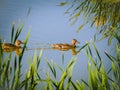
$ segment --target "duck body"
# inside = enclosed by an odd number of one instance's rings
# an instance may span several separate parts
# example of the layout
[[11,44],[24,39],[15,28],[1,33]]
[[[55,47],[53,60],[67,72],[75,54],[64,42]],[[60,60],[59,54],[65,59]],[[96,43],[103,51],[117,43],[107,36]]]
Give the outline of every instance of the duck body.
[[2,43],[2,48],[3,52],[11,52],[16,50],[22,47],[19,47],[13,44],[9,43]]
[[58,44],[52,44],[53,48],[64,49],[69,49],[77,47],[72,45],[67,44],[63,44],[62,43]]
[[68,50],[76,47],[76,44],[79,43],[76,39],[73,39],[72,42],[72,44],[62,43],[56,44],[52,44],[52,47],[55,49],[64,50]]
[[20,44],[22,44],[24,43],[19,40],[16,40],[15,44],[7,43],[3,43],[1,44],[3,52],[10,52],[15,51],[21,48]]

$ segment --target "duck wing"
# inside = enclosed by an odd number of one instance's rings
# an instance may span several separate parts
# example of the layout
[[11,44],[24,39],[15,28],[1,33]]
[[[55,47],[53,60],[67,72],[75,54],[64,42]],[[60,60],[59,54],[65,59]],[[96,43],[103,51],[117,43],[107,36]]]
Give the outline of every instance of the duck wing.
[[70,46],[70,44],[66,43],[61,44],[64,46]]
[[13,44],[9,43],[3,43],[2,46],[3,51],[8,52],[10,52],[16,50],[17,47]]

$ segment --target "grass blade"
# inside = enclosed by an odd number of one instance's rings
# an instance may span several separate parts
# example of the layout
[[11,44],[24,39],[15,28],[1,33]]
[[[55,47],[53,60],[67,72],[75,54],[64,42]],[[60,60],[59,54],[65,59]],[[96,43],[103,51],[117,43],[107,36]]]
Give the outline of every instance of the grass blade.
[[[72,73],[75,63],[76,59],[77,58],[73,57],[68,64],[65,71],[63,71],[62,75],[58,84],[58,89],[63,89],[64,85],[64,82],[67,76],[71,77],[72,77]],[[69,76],[69,75],[70,75],[71,76]]]
[[28,8],[27,14],[27,18],[28,17],[31,11],[31,8]]
[[81,29],[82,31],[82,29],[85,25],[86,24],[81,24],[83,25],[80,25],[76,32],[77,34]]
[[56,71],[54,65],[54,64],[53,62],[51,66],[50,64],[47,59],[46,62],[51,71],[55,78],[56,78]]
[[116,61],[116,58],[110,55],[105,51],[105,55],[109,58],[110,61],[111,59],[112,63],[115,59]]
[[89,87],[88,83],[82,79],[80,80],[88,87]]
[[42,56],[42,50],[41,50],[39,55],[37,59],[37,70],[38,68],[39,67]]
[[93,44],[94,48],[100,61],[102,60],[100,55],[94,43]]
[[62,55],[62,64],[64,64],[64,52]]
[[13,43],[14,33],[14,23],[12,26],[11,38],[11,42]]

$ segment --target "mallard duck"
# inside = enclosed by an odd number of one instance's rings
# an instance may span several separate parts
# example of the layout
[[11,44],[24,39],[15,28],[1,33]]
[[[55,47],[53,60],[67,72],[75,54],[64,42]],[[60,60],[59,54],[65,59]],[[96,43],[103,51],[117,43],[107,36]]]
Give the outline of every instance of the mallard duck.
[[5,52],[10,52],[15,51],[21,48],[20,44],[25,44],[21,41],[19,40],[16,40],[15,44],[7,43],[2,43],[2,50]]
[[77,43],[79,43],[76,39],[72,39],[72,40],[71,44],[63,43],[65,44],[61,43],[57,44],[52,44],[51,46],[55,49],[66,50],[70,49],[75,48]]

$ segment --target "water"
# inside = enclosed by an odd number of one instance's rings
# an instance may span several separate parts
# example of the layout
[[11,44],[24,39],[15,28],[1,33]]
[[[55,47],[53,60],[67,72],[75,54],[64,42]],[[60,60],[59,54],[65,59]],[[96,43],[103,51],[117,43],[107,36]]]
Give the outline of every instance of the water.
[[[10,37],[11,33],[12,23],[15,23],[16,27],[17,27],[18,22],[22,23],[26,19],[25,27],[24,28],[19,38],[20,40],[24,40],[27,34],[29,29],[30,29],[30,37],[27,45],[28,49],[34,49],[32,50],[25,51],[25,55],[24,55],[22,63],[23,67],[23,74],[27,70],[29,66],[29,62],[28,58],[31,58],[32,61],[32,55],[34,54],[35,50],[35,48],[49,48],[51,43],[71,43],[72,38],[75,38],[81,43],[77,46],[81,47],[88,41],[94,38],[95,31],[96,33],[95,27],[90,28],[90,27],[91,26],[87,25],[78,33],[76,33],[76,31],[80,24],[84,23],[83,22],[82,20],[78,21],[77,22],[74,26],[70,26],[70,22],[67,20],[69,19],[68,15],[64,15],[65,10],[69,7],[61,7],[57,5],[63,0],[33,0],[22,0],[18,1],[14,0],[9,1],[7,0],[1,0],[0,7],[0,35],[5,42],[10,42]],[[43,54],[40,66],[39,68],[40,70],[45,69],[47,73],[48,69],[48,68],[45,62],[46,58],[47,59],[56,63],[65,68],[68,63],[73,55],[71,50],[65,52],[51,49],[45,49],[44,51],[43,49]],[[73,71],[73,76],[72,81],[83,79],[87,81],[87,68],[88,60],[85,54],[84,50],[81,51],[81,52],[76,55],[77,59],[75,67]],[[111,49],[112,48],[107,46],[107,40],[102,40],[104,41],[98,42],[96,43],[97,47],[101,54],[102,59],[103,58],[106,71],[110,68],[110,63],[106,56],[105,58],[104,52],[106,49],[106,51],[110,51]],[[27,12],[30,7],[31,11],[29,17],[26,17],[27,13]],[[58,78],[59,80],[61,74],[60,70],[57,71]],[[62,57],[64,54],[64,62],[62,61]],[[36,51],[39,53],[40,49],[37,49]],[[11,62],[14,63],[14,61]]]

